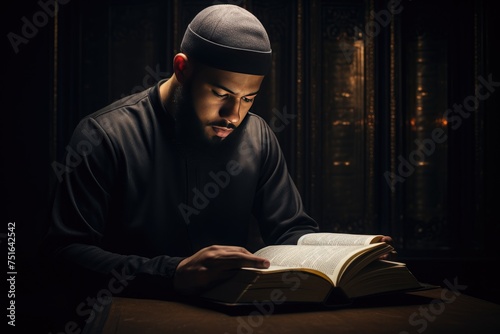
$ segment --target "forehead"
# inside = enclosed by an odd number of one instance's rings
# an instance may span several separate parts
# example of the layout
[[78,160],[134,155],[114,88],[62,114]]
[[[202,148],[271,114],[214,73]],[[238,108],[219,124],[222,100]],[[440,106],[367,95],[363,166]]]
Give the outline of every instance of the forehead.
[[202,65],[200,66],[196,66],[196,80],[206,84],[212,85],[220,88],[227,89],[231,92],[240,95],[250,94],[258,91],[265,76],[233,72],[228,71]]

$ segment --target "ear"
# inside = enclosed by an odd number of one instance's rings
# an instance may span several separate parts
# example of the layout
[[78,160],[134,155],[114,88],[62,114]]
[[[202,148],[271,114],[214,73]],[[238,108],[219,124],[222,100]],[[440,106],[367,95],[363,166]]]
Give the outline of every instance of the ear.
[[181,53],[179,53],[174,56],[173,65],[174,73],[179,83],[184,84],[184,83],[190,75],[191,71],[191,67],[192,67],[188,60],[188,58],[185,54]]

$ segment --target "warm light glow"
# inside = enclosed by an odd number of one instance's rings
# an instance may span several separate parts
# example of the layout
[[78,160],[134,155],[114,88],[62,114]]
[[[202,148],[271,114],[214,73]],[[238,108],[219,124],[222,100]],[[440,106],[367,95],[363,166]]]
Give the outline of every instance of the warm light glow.
[[349,166],[351,164],[350,161],[334,161],[333,164],[333,166]]
[[347,121],[335,120],[337,121],[333,121],[332,124],[334,126],[339,126],[341,125],[346,126],[351,125],[351,122]]

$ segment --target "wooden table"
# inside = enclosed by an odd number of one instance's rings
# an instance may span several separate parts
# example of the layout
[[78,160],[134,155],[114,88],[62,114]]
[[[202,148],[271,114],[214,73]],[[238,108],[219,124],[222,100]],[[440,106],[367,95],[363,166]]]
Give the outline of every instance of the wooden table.
[[274,305],[270,302],[245,308],[228,309],[215,307],[200,303],[143,299],[115,298],[106,310],[100,313],[98,317],[84,329],[83,333],[123,334],[194,333],[240,333],[244,334],[265,333],[383,333],[405,334],[410,333],[478,333],[500,333],[500,305],[478,299],[456,291],[440,288],[429,290],[402,294],[373,297],[360,300],[347,307],[293,306]]

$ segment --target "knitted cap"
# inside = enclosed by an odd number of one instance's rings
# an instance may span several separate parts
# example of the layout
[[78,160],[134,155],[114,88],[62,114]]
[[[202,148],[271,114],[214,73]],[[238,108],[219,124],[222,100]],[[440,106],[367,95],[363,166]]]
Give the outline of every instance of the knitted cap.
[[196,15],[186,29],[181,45],[181,51],[191,57],[208,66],[233,72],[260,75],[266,75],[271,65],[272,53],[269,39],[266,31],[261,22],[250,12],[239,6],[227,4],[220,4],[207,7]]

